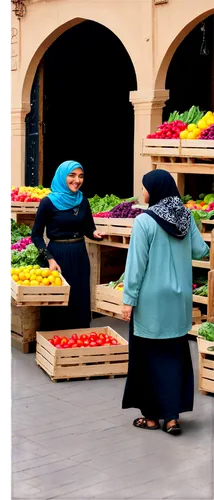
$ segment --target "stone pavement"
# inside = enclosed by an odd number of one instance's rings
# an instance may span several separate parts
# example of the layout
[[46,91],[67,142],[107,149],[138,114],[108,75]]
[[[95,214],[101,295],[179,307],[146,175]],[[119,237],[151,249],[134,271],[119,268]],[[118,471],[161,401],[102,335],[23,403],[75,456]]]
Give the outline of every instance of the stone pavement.
[[[212,396],[202,396],[197,389],[197,378],[195,378],[195,408],[193,412],[182,415],[183,434],[179,437],[168,436],[160,430],[151,432],[133,427],[132,420],[139,415],[138,410],[121,410],[121,401],[126,378],[86,380],[52,383],[49,378],[35,363],[35,354],[21,354],[13,348],[12,360],[12,500],[42,500],[89,499],[110,500],[141,499],[214,500],[213,479],[213,406],[214,400]],[[128,334],[128,326],[124,322],[108,318],[94,319],[92,325],[110,325],[127,338]],[[194,364],[195,374],[197,377],[197,346],[195,341],[191,339],[190,343]]]

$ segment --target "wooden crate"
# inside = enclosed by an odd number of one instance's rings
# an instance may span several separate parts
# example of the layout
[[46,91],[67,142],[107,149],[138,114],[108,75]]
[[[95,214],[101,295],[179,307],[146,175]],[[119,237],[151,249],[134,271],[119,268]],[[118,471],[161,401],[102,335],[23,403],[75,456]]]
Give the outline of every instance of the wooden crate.
[[36,215],[36,213],[19,213],[11,212],[11,218],[15,220],[17,224],[22,224],[22,223],[28,226],[32,229],[32,227],[33,227]]
[[11,212],[20,213],[36,213],[40,202],[25,202],[11,201]]
[[25,341],[31,341],[36,340],[36,333],[40,327],[40,309],[37,307],[18,307],[12,298],[11,309],[11,332],[18,335]]
[[69,296],[70,292],[70,287],[64,278],[61,276],[63,284],[60,286],[26,286],[18,285],[11,277],[11,296],[15,301],[17,305],[22,306],[64,306],[68,305]]
[[121,311],[123,299],[123,291],[113,289],[106,284],[96,285],[96,301],[95,306],[96,312],[99,312],[101,314],[106,315],[120,319],[122,318]]
[[143,141],[143,145],[142,154],[146,156],[161,157],[171,157],[196,158],[210,159],[214,158],[214,140],[197,140],[163,139],[149,139],[145,138]]
[[55,335],[70,337],[74,333],[80,334],[89,334],[93,329],[68,330],[49,332],[37,332],[37,340],[36,361],[38,365],[46,371],[52,380],[96,377],[120,375],[126,375],[128,367],[128,342],[110,327],[104,327],[100,328],[93,328],[94,332],[99,333],[103,332],[111,335],[119,341],[121,345],[109,346],[104,346],[92,348],[77,348],[57,349],[47,341]]
[[210,393],[214,393],[214,352],[209,351],[207,347],[214,347],[214,342],[209,342],[198,336],[197,340],[199,357],[199,380],[198,382],[199,386],[199,390],[204,394]]

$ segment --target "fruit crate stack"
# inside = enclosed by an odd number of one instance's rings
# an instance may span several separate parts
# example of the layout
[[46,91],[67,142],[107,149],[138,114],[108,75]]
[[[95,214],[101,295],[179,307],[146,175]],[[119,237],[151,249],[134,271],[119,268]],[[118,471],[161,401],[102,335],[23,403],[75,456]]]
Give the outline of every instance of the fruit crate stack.
[[19,187],[11,186],[11,216],[18,224],[24,223],[32,228],[38,208],[40,201],[52,191],[48,188],[45,188],[42,186],[33,187],[29,186],[23,186]]

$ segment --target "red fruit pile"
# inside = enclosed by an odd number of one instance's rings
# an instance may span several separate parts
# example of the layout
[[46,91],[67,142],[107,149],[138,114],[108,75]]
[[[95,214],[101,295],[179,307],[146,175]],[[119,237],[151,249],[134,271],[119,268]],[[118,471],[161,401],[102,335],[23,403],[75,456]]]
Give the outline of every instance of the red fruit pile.
[[171,123],[165,122],[159,126],[157,131],[155,133],[147,135],[147,138],[154,139],[179,139],[180,137],[180,132],[186,129],[187,125],[180,120],[175,120],[177,121],[169,122]]
[[16,188],[11,191],[11,201],[28,202],[40,202],[41,200],[41,198],[33,197],[29,196],[29,193],[25,192],[23,192],[19,194],[19,188]]
[[96,332],[92,332],[89,334],[83,334],[79,336],[77,334],[73,334],[70,338],[64,337],[60,337],[56,335],[53,338],[49,339],[49,342],[58,349],[69,348],[75,348],[82,347],[80,348],[90,347],[107,346],[118,345],[119,343],[113,336],[103,333],[97,334]]

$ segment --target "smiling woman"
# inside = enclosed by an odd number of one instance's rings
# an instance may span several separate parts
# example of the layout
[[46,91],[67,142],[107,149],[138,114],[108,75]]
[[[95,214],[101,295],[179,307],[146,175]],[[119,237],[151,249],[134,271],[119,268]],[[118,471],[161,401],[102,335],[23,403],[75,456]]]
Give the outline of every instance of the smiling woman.
[[[32,232],[32,241],[39,250],[41,258],[46,266],[48,260],[49,267],[52,271],[56,269],[61,271],[63,276],[71,287],[69,302],[68,306],[63,308],[53,307],[43,307],[41,311],[41,329],[48,330],[82,328],[88,328],[90,324],[90,265],[84,239],[84,235],[91,239],[100,239],[103,235],[96,230],[88,200],[80,190],[84,180],[84,172],[81,164],[74,161],[65,161],[57,169],[51,185],[52,192],[40,202]],[[49,243],[47,248],[43,237],[45,228]]]

